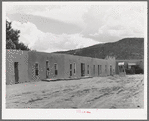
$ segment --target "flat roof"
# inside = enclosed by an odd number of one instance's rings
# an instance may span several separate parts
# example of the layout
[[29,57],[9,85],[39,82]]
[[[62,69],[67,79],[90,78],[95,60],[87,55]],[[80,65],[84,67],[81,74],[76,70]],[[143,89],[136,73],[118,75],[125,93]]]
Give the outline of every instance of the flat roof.
[[136,63],[128,63],[128,65],[136,65]]

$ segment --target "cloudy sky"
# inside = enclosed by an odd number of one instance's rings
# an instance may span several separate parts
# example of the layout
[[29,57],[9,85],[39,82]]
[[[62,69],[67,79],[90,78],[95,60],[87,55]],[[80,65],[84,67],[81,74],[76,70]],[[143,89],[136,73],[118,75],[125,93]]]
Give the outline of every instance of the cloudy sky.
[[144,13],[145,7],[144,9],[144,4],[139,3],[135,3],[129,2],[124,4],[121,2],[118,3],[114,2],[110,4],[108,2],[103,4],[100,2],[93,3],[95,2],[84,3],[78,2],[73,3],[71,2],[45,2],[47,3],[42,2],[34,3],[29,2],[23,4],[22,2],[18,3],[13,3],[9,2],[5,4],[6,18],[8,21],[12,21],[12,27],[21,31],[19,40],[27,45],[32,49],[40,51],[48,52],[61,51],[80,48],[90,46],[96,44],[108,42],[112,42],[117,41],[123,38],[130,37],[144,37]]

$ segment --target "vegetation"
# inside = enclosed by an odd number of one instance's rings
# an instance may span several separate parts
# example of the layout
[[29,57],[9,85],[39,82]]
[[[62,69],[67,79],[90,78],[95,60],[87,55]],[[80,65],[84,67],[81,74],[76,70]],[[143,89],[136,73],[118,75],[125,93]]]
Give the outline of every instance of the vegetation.
[[63,53],[75,55],[82,56],[92,57],[96,58],[100,58],[104,59],[107,56],[113,56],[117,59],[119,60],[122,59],[143,59],[144,57],[144,38],[127,38],[120,40],[116,42],[111,43],[99,44],[92,46],[80,49],[73,50],[67,51],[60,51],[55,53]]
[[20,42],[19,41],[20,34],[19,36],[20,32],[20,30],[14,30],[11,25],[11,22],[8,22],[6,19],[6,49],[10,49],[25,50],[31,50],[27,47],[29,46],[24,45],[24,43]]
[[129,68],[125,69],[127,75],[128,74],[144,74],[144,70],[140,67],[138,66],[140,65],[134,65],[136,66],[132,66],[129,70]]

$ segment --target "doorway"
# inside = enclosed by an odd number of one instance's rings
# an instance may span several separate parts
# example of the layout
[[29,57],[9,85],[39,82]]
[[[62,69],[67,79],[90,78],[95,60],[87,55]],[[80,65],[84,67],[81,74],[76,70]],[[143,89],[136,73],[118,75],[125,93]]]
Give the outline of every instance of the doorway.
[[18,62],[14,62],[14,67],[15,79],[15,84],[19,83],[19,75],[18,66]]
[[72,75],[72,64],[70,64],[70,78]]
[[99,64],[98,66],[98,77],[100,73],[99,70]]
[[114,75],[112,73],[112,65],[110,65],[110,75]]
[[46,78],[49,78],[49,61],[46,61]]
[[81,76],[85,76],[85,64],[83,63],[81,63]]
[[35,63],[35,77],[37,78],[39,75],[39,64],[37,63]]

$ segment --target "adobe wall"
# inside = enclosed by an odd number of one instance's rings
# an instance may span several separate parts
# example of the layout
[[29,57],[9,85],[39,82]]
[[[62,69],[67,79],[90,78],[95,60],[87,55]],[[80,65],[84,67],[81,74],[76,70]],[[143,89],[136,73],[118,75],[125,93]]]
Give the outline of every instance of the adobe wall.
[[[81,78],[81,63],[84,63],[85,65],[85,74],[84,76],[94,77],[95,76],[105,76],[110,75],[110,65],[112,65],[112,69],[115,69],[115,59],[112,58],[100,59],[88,57],[77,56],[65,54],[52,53],[36,52],[31,51],[11,50],[7,51],[6,58],[7,58],[6,62],[7,74],[6,72],[7,84],[13,83],[12,84],[16,83],[15,82],[14,69],[14,62],[19,62],[19,67],[18,65],[19,73],[19,83],[23,82],[27,82],[34,81],[43,80],[47,78],[46,75],[47,71],[46,66],[46,61],[50,62],[49,63],[49,79],[60,79],[77,78]],[[39,74],[37,77],[35,74],[35,63],[38,63],[39,65]],[[54,66],[55,62],[58,66],[58,73],[59,74],[55,75],[55,71]],[[102,67],[102,73],[98,74],[98,65],[101,65]],[[72,75],[70,78],[70,64],[72,64]],[[76,65],[76,71],[74,74],[74,62]],[[107,65],[107,72],[105,72],[105,65]],[[89,64],[89,75],[87,67]],[[95,66],[95,74],[94,71],[94,64]]]
[[27,51],[15,50],[7,49],[6,52],[6,84],[15,84],[15,75],[14,66],[14,62],[18,62],[18,69],[19,83],[28,82],[28,53]]
[[[64,59],[63,55],[57,54],[48,53],[38,52],[29,52],[29,58],[28,63],[29,61],[28,65],[29,71],[28,70],[29,75],[29,79],[32,81],[36,81],[46,79],[46,62],[48,59],[49,65],[49,79],[54,79],[52,78],[56,79],[59,78],[63,78],[64,74]],[[35,75],[35,63],[38,62],[39,64],[39,75],[37,78]],[[55,75],[54,64],[56,63],[58,66],[58,75]]]
[[[84,63],[85,65],[85,76],[91,76],[92,71],[91,70],[91,65],[90,64],[92,63],[92,59],[88,58],[90,59],[85,58],[80,56],[81,57],[77,56],[69,55],[64,55],[65,59],[64,57],[65,63],[64,61],[65,66],[64,64],[65,70],[64,68],[65,74],[65,78],[80,78],[81,76],[81,63]],[[72,64],[72,77],[70,77],[70,64]],[[74,63],[76,63],[76,73],[74,73]],[[87,65],[89,65],[89,74],[87,74]]]
[[[96,76],[105,76],[109,75],[110,70],[108,69],[110,68],[109,65],[110,64],[114,65],[112,66],[115,70],[115,60],[111,62],[110,62],[111,60],[100,59],[87,57],[78,56],[68,55],[63,56],[66,58],[64,60],[66,61],[64,62],[65,64],[64,68],[65,66],[64,72],[65,70],[65,78],[79,78],[81,77],[81,63],[84,63],[85,65],[85,76],[93,77]],[[72,70],[74,70],[74,63],[76,63],[76,73],[72,73],[72,76],[70,77],[70,64],[72,64]],[[102,73],[98,75],[98,65],[102,65]],[[87,72],[87,67],[89,64],[89,75]],[[95,73],[94,75],[93,67],[95,64]],[[105,72],[105,65],[107,65],[107,72]]]
[[110,75],[110,66],[112,66],[112,73],[113,75],[116,74],[116,69],[117,71],[116,66],[116,62],[115,57],[106,56],[108,57],[104,58],[107,60],[108,68],[108,75]]

